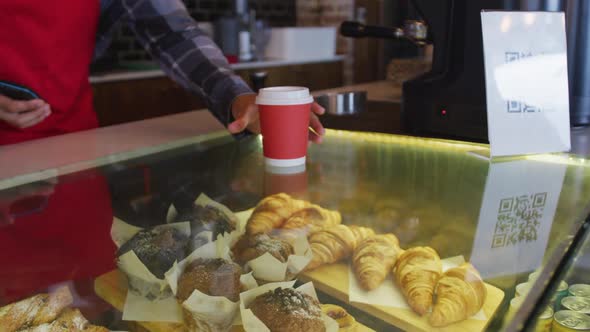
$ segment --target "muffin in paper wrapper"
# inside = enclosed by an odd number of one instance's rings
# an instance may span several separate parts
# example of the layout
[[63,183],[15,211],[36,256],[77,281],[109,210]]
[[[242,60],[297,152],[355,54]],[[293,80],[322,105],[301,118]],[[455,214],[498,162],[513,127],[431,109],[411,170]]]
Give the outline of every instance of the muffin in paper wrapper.
[[[168,283],[165,279],[159,279],[152,273],[138,257],[134,251],[130,250],[117,258],[117,266],[127,277],[130,291],[149,300],[156,300],[168,298],[172,295]],[[119,248],[133,237],[137,233],[144,229],[126,223],[118,218],[114,218],[111,230],[111,236],[115,244]],[[162,228],[174,228],[188,237],[190,234],[190,226],[188,222],[168,224],[153,227],[153,229]],[[202,234],[203,237],[210,237],[210,234]]]
[[[279,287],[284,288],[293,288],[295,281],[287,281],[285,282],[269,283],[247,291],[240,294],[240,313],[243,327],[246,332],[270,332],[269,328],[259,319],[254,314],[248,307],[255,298],[269,291],[272,291]],[[322,318],[327,332],[338,332],[339,326],[337,322],[329,316],[322,314]],[[312,282],[309,282],[295,289],[298,291],[304,293],[317,300],[317,295]]]
[[286,240],[293,246],[294,254],[288,256],[287,262],[283,263],[271,254],[267,252],[260,256],[254,259],[249,261],[245,264],[253,273],[254,278],[261,284],[271,282],[277,282],[291,280],[295,278],[310,262],[313,254],[306,237],[302,236],[291,240]]
[[[186,301],[181,303],[186,325],[190,331],[228,331],[238,316],[239,308],[239,302],[233,302],[222,296],[211,296],[201,292],[198,290],[194,290]],[[187,265],[196,259],[210,259],[221,258],[231,262],[229,245],[235,237],[230,234],[223,235],[219,235],[217,239],[197,249],[181,262],[175,263],[172,269],[166,273],[166,278],[174,295],[177,294],[179,278]],[[241,275],[240,280],[243,289],[251,289],[257,287],[257,284],[251,273]]]
[[[195,206],[200,206],[205,207],[210,206],[223,213],[228,219],[232,221],[235,226],[235,230],[230,233],[232,236],[229,238],[231,239],[230,243],[231,247],[245,231],[247,219],[245,220],[230,210],[229,208],[222,204],[213,200],[203,193],[201,193],[197,198],[194,203]],[[170,224],[177,218],[178,212],[172,203],[167,211],[166,222]],[[182,222],[189,222],[190,224],[190,220],[182,220]]]

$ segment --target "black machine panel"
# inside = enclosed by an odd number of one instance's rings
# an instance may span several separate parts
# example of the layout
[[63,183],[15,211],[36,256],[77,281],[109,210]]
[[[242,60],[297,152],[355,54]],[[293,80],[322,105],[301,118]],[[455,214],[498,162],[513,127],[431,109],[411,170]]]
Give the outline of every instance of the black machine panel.
[[480,13],[482,9],[504,9],[504,0],[480,0],[476,1],[464,0],[412,0],[429,28],[430,38],[434,45],[433,65],[430,72],[404,83],[403,88],[403,119],[407,130],[414,134],[426,136],[438,136],[453,137],[478,141],[487,141],[487,124],[483,51]]

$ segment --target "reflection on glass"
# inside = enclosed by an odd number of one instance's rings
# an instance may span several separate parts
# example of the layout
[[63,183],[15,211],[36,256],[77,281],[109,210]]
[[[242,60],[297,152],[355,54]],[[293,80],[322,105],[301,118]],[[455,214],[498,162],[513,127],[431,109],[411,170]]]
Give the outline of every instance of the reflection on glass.
[[486,182],[472,254],[472,260],[485,278],[504,276],[533,271],[542,263],[560,194],[567,165],[520,160],[507,162],[491,163]]
[[73,301],[64,301],[66,307],[72,304],[80,308],[87,318],[93,319],[109,310],[93,292],[93,278],[114,268],[114,256],[115,248],[109,233],[113,217],[111,206],[111,197],[104,177],[99,173],[92,170],[47,181],[2,191],[1,199],[6,222],[0,226],[0,302],[1,306],[38,293],[48,293],[61,292],[73,297]]

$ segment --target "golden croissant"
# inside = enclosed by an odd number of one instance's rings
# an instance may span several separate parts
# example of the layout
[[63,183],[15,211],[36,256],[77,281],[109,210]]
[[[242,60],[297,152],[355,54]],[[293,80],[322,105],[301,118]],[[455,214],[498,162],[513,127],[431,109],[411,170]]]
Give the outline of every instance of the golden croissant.
[[354,234],[356,241],[354,250],[365,238],[375,235],[375,231],[371,228],[354,225],[350,225],[349,227],[352,232]]
[[275,228],[281,227],[286,220],[296,211],[300,210],[312,204],[302,200],[293,199],[292,197],[284,193],[280,193],[266,197],[257,205],[247,223],[246,230],[249,235],[263,233],[267,234]]
[[356,236],[362,236],[375,233],[372,230],[364,227],[342,225],[340,224],[312,233],[309,237],[309,242],[313,255],[312,259],[306,268],[307,270],[311,270],[325,264],[329,264],[337,262],[350,256],[362,238]]
[[355,250],[353,255],[352,262],[354,271],[357,278],[363,288],[369,290],[377,288],[383,281],[394,265],[398,256],[402,250],[399,246],[399,241],[395,235],[391,234],[385,234],[370,236],[361,241]]
[[287,230],[307,230],[310,234],[324,228],[340,224],[342,219],[339,212],[326,209],[314,204],[310,206],[294,212],[284,223],[281,228]]
[[442,273],[442,264],[439,256],[435,250],[429,247],[415,247],[407,250],[399,256],[393,270],[396,283],[401,289],[410,307],[418,314],[423,315],[431,308],[433,300],[433,296],[436,284]]
[[487,291],[483,281],[477,270],[470,263],[465,263],[460,266],[450,269],[444,273],[438,281],[436,288],[436,303],[434,304],[433,311],[429,319],[431,325],[437,327],[442,327],[452,323],[461,321],[470,317],[477,313],[482,307],[485,301],[487,295]]

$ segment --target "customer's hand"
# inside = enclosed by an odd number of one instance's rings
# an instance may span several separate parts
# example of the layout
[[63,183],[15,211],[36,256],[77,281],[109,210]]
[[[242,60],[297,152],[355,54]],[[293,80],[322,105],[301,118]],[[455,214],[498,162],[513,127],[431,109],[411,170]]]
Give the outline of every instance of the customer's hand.
[[33,126],[41,122],[51,114],[51,108],[45,101],[38,99],[27,101],[14,100],[0,94],[0,120],[1,120],[16,128],[25,128]]
[[[247,94],[236,97],[232,105],[232,113],[235,119],[236,120],[228,125],[228,130],[233,134],[239,133],[246,129],[254,133],[260,133],[260,126],[258,108],[255,103],[256,95],[254,94]],[[309,140],[315,143],[321,143],[325,130],[319,119],[318,115],[322,115],[325,111],[323,107],[316,103],[313,103],[311,108],[310,121],[310,126],[313,130],[309,130]]]

